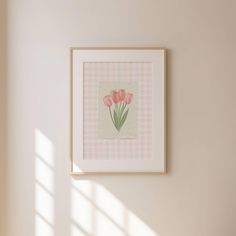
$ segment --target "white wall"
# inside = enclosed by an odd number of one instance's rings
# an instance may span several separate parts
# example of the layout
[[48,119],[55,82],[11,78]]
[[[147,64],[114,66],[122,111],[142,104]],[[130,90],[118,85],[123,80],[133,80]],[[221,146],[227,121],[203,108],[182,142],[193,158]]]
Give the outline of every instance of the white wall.
[[[101,236],[127,235],[132,236],[236,236],[236,144],[236,110],[235,76],[236,60],[236,2],[229,0],[222,1],[210,0],[124,0],[116,1],[102,0],[98,1],[90,0],[8,0],[8,79],[7,83],[8,127],[8,193],[8,236],[78,236],[82,235]],[[69,50],[71,46],[162,46],[168,48],[168,80],[167,84],[168,138],[168,173],[162,176],[150,175],[102,175],[86,176],[72,180],[68,173],[69,129]]]

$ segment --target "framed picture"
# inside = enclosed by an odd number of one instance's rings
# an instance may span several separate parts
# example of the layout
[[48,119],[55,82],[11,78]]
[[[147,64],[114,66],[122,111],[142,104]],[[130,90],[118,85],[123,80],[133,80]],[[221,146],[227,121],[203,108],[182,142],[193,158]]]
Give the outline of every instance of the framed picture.
[[114,173],[146,172],[161,173],[165,172],[165,54],[165,49],[159,48],[71,48],[71,174],[96,173]]

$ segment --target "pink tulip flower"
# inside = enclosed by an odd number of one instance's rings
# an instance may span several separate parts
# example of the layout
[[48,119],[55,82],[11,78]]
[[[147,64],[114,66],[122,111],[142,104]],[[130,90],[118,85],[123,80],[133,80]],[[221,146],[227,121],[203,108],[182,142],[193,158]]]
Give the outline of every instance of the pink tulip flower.
[[103,99],[103,103],[104,101],[105,106],[110,107],[112,104],[112,100],[110,95],[105,96]]
[[123,101],[126,95],[126,93],[124,89],[120,89],[118,92],[119,93],[120,101]]
[[126,104],[130,104],[132,100],[133,94],[129,93],[127,93],[124,99],[124,101]]
[[112,99],[115,104],[119,103],[121,100],[119,94],[120,93],[116,90],[113,90],[111,93],[111,95]]

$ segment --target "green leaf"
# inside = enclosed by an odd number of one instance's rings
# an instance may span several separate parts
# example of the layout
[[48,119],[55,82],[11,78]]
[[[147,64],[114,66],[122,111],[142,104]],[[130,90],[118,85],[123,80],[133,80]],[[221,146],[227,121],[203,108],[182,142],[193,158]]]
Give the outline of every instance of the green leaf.
[[114,126],[115,126],[114,120],[111,112],[111,108],[109,106],[109,111],[110,117]]
[[121,118],[125,109],[126,105],[122,104],[122,105],[120,113],[120,116]]
[[121,128],[125,122],[127,118],[129,109],[127,109],[127,110],[122,117],[120,123],[119,128]]
[[114,123],[116,124],[114,124],[117,130],[119,131],[119,121],[118,116],[115,110],[113,112]]

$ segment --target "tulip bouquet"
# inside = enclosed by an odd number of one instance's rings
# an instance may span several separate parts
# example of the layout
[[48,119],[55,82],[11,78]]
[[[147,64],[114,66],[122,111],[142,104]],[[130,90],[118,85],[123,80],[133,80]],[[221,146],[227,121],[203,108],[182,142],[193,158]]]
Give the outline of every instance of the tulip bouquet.
[[129,109],[130,108],[126,106],[129,105],[130,105],[131,102],[133,97],[133,94],[127,92],[123,89],[118,89],[120,90],[114,90],[109,94],[111,95],[106,95],[103,99],[104,104],[107,108],[108,107],[111,120],[114,126],[119,133],[126,120],[128,115]]

